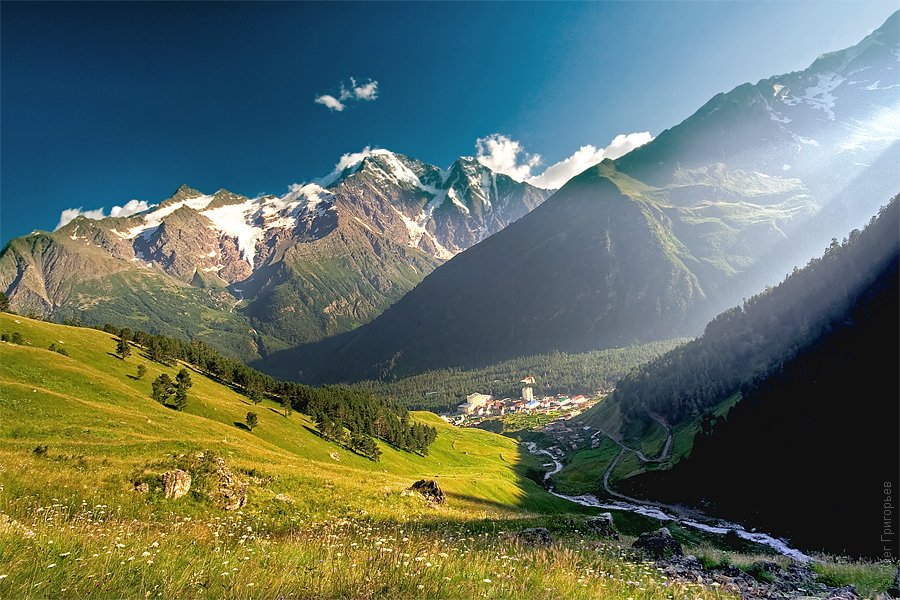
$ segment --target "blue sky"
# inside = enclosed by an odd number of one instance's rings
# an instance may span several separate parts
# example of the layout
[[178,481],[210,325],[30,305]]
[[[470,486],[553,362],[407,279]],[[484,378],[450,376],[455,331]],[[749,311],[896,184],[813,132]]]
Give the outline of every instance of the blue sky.
[[895,2],[855,1],[772,2],[363,2],[148,2],[0,2],[0,244],[34,229],[54,230],[65,209],[110,210],[134,200],[157,204],[185,183],[209,194],[222,187],[247,196],[285,193],[289,185],[327,175],[344,154],[385,147],[446,168],[460,155],[485,154],[485,160],[528,179],[578,152],[598,154],[619,135],[644,133],[646,139],[682,121],[714,95],[744,83],[807,67],[819,54],[854,45],[898,8]]

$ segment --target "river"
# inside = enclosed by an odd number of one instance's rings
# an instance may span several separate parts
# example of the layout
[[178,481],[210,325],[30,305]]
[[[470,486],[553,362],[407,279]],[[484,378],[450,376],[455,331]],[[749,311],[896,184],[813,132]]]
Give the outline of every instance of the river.
[[[556,496],[584,506],[615,510],[632,512],[663,521],[674,521],[681,525],[716,534],[725,534],[733,530],[740,538],[767,546],[779,553],[790,557],[799,562],[805,563],[814,560],[799,550],[792,548],[784,541],[764,533],[746,531],[741,525],[725,521],[717,520],[715,525],[709,525],[688,519],[679,518],[668,513],[656,506],[646,505],[616,500],[612,501],[602,501],[594,495],[587,494],[576,496],[568,496],[554,492],[551,486],[549,492]],[[537,448],[536,444],[532,442],[523,442],[530,453],[547,455],[553,460],[555,467],[553,471],[545,474],[544,479],[548,479],[550,475],[557,473],[564,467],[559,459],[547,450]]]

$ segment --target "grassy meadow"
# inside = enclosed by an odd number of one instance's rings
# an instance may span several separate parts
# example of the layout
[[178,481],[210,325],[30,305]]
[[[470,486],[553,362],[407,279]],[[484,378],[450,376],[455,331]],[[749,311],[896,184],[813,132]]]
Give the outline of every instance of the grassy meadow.
[[[295,412],[287,416],[271,399],[256,405],[232,389],[193,371],[186,409],[181,413],[151,400],[151,382],[162,372],[174,377],[183,364],[171,367],[151,362],[139,347],[125,360],[115,355],[115,337],[97,330],[57,325],[2,313],[0,329],[23,343],[0,342],[0,598],[608,598],[640,600],[731,597],[717,587],[669,580],[650,564],[635,559],[627,548],[639,532],[660,526],[648,518],[636,529],[633,515],[615,514],[623,539],[600,539],[584,527],[585,517],[597,512],[550,495],[523,474],[540,467],[541,460],[523,451],[516,441],[482,430],[453,428],[431,413],[413,413],[413,417],[436,427],[439,434],[426,457],[399,451],[379,441],[382,457],[377,463],[319,438],[309,417]],[[215,507],[198,483],[178,500],[165,499],[157,478],[175,466],[197,474],[204,457],[221,456],[238,477],[249,482],[247,505],[231,513]],[[422,478],[437,480],[447,497],[446,504],[434,505],[403,490]],[[518,543],[503,534],[535,526],[548,527],[555,540],[550,547]],[[244,425],[248,410],[258,414],[258,424],[252,431]],[[150,483],[149,493],[136,492],[135,482]],[[138,365],[144,365],[147,373],[138,379]],[[65,348],[68,357],[48,348]]]
[[[23,344],[1,343],[0,462],[0,598],[255,598],[259,597],[514,598],[630,597],[645,598],[720,597],[716,590],[667,582],[653,567],[626,559],[625,542],[594,538],[583,529],[586,509],[550,495],[522,474],[541,461],[523,451],[514,440],[479,430],[453,428],[430,413],[413,413],[440,432],[427,457],[396,450],[380,442],[382,460],[374,462],[321,439],[306,414],[287,415],[270,399],[258,404],[193,370],[186,411],[179,412],[151,400],[151,381],[164,371],[174,378],[179,368],[151,362],[137,346],[125,361],[114,354],[115,337],[101,331],[56,325],[4,313],[0,318],[3,334],[20,333]],[[250,482],[247,505],[237,512],[219,510],[198,492],[176,500],[165,499],[157,483],[145,494],[134,491],[135,482],[150,481],[175,466],[191,471],[200,453],[223,457],[238,476]],[[557,542],[549,548],[519,545],[502,534],[536,525],[550,528]],[[438,480],[448,501],[436,506],[401,492],[421,478]],[[251,431],[244,424],[247,411],[257,412],[259,424]],[[67,357],[49,349],[50,345],[67,350]],[[147,374],[136,377],[142,363]]]

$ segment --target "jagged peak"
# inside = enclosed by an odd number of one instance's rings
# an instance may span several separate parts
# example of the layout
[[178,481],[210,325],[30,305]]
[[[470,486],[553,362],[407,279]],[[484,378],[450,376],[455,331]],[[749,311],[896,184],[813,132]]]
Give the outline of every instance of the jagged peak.
[[324,188],[327,188],[339,183],[348,176],[358,171],[366,160],[374,156],[396,155],[387,149],[371,149],[368,145],[361,152],[344,154],[336,164],[333,170],[328,175],[311,181],[311,182]]
[[179,202],[195,198],[201,197],[205,194],[197,190],[190,187],[186,184],[182,184],[171,197],[165,200],[160,204],[160,208]]
[[229,205],[240,204],[247,202],[248,198],[244,196],[234,193],[222,188],[213,195],[213,198],[204,210],[209,210]]

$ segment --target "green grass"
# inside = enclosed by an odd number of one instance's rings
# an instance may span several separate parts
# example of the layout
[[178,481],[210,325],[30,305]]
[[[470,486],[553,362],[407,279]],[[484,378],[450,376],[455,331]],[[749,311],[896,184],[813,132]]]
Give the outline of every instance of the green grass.
[[579,451],[571,455],[568,462],[561,471],[552,477],[553,482],[560,493],[571,495],[578,495],[586,493],[597,493],[601,491],[603,476],[612,460],[618,455],[620,448],[616,443],[605,436],[597,449]]
[[852,561],[844,559],[832,559],[812,565],[814,572],[818,574],[820,581],[834,587],[842,587],[853,584],[861,598],[871,598],[884,591],[891,586],[897,569],[897,565],[886,561],[875,562],[869,561]]
[[[150,400],[150,382],[161,372],[174,376],[178,369],[151,362],[136,347],[127,361],[114,356],[115,340],[109,334],[85,328],[65,327],[4,314],[0,316],[2,333],[20,332],[25,345],[0,344],[0,598],[328,598],[581,598],[660,600],[685,597],[708,599],[729,597],[717,589],[667,580],[650,564],[636,562],[625,549],[639,532],[659,528],[658,521],[625,513],[614,514],[623,538],[619,543],[591,537],[583,520],[595,512],[552,496],[524,475],[540,466],[541,458],[523,452],[515,440],[480,430],[453,428],[429,412],[413,414],[439,431],[427,457],[395,450],[381,443],[382,460],[375,463],[319,438],[305,414],[284,415],[267,399],[255,407],[243,396],[194,371],[187,409],[180,413]],[[224,457],[237,476],[249,482],[247,506],[236,512],[219,511],[203,494],[199,476],[192,492],[178,500],[166,500],[159,489],[158,474],[175,467],[196,470],[198,451]],[[550,548],[517,545],[502,534],[534,525],[550,528],[556,543]],[[435,506],[401,492],[419,478],[436,478],[447,495],[447,504]],[[249,409],[259,414],[259,425],[251,432],[240,426]],[[150,483],[149,494],[135,492],[134,482]],[[69,358],[46,349],[52,343],[69,351]],[[149,370],[142,380],[135,379],[138,363]],[[830,577],[860,577],[843,570]],[[616,449],[601,445],[600,454]]]
[[[628,561],[614,544],[595,548],[599,541],[576,532],[587,510],[551,495],[523,475],[541,464],[538,458],[523,452],[515,440],[483,431],[453,428],[428,412],[413,415],[440,432],[427,457],[406,453],[381,444],[382,459],[375,463],[319,438],[305,414],[284,415],[267,399],[255,407],[243,396],[194,371],[187,409],[180,413],[150,400],[150,382],[161,372],[173,376],[182,365],[168,367],[149,361],[137,347],[126,361],[114,356],[115,340],[111,335],[87,328],[66,327],[5,314],[0,317],[3,333],[21,333],[24,345],[2,343],[0,415],[0,596],[21,598],[116,597],[449,597],[610,597],[652,590],[648,598],[663,598],[668,588],[642,565]],[[221,512],[196,490],[179,500],[166,500],[159,489],[158,474],[172,468],[195,464],[198,451],[224,457],[235,474],[250,482],[247,505],[237,513]],[[548,526],[567,543],[549,548],[518,548],[501,533],[537,524]],[[447,496],[447,504],[435,507],[401,492],[419,478],[436,478]],[[249,409],[259,414],[259,424],[252,432],[241,426]],[[135,482],[149,482],[152,491],[144,495],[133,490]],[[69,358],[47,350],[51,343],[68,350]],[[148,367],[142,380],[135,377],[139,363]],[[704,599],[717,596],[698,589]]]

